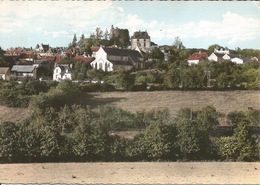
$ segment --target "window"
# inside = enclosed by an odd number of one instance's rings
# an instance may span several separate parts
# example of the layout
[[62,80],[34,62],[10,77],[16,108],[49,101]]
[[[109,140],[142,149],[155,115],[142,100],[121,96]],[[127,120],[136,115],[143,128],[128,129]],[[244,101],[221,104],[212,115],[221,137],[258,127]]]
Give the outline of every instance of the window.
[[102,63],[99,63],[99,69],[102,69]]

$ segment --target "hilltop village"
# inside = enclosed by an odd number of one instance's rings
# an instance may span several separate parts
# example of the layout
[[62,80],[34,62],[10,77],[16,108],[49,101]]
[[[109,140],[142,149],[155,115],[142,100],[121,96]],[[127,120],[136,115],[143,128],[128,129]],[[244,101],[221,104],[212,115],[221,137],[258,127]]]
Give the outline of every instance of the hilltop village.
[[88,39],[84,35],[78,40],[75,34],[72,43],[67,47],[52,47],[48,44],[38,44],[33,48],[12,48],[5,51],[2,50],[2,55],[0,59],[0,78],[5,80],[11,78],[20,81],[24,78],[30,77],[34,79],[60,81],[65,79],[74,80],[93,80],[86,74],[79,74],[77,62],[83,63],[87,69],[93,69],[97,71],[110,72],[114,72],[122,70],[135,72],[156,69],[156,65],[162,65],[166,63],[170,64],[182,62],[189,66],[198,64],[201,62],[214,62],[219,63],[224,61],[228,61],[235,64],[243,64],[251,62],[259,62],[259,51],[255,50],[242,50],[239,48],[235,51],[215,44],[209,47],[208,50],[202,49],[186,49],[179,37],[176,37],[172,46],[159,46],[153,42],[147,31],[136,31],[130,38],[128,29],[115,28],[112,26],[109,33],[106,29],[105,33],[99,28],[96,29],[96,33],[92,34]]

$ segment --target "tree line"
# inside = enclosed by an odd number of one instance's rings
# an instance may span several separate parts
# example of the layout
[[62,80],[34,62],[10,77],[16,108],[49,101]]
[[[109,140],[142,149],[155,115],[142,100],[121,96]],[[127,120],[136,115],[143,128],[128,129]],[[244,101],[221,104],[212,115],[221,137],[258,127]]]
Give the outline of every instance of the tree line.
[[259,62],[250,62],[240,65],[235,64],[229,61],[217,62],[206,62],[208,61],[201,62],[197,65],[188,66],[188,64],[184,61],[173,63],[158,61],[154,61],[151,68],[147,70],[137,71],[134,69],[131,71],[126,71],[122,69],[116,72],[106,72],[93,70],[86,64],[79,62],[75,63],[73,79],[78,80],[90,79],[104,82],[115,87],[115,89],[130,90],[147,90],[147,87],[153,87],[149,90],[256,90],[260,88],[259,78],[260,68]]
[[[252,135],[248,127],[253,124],[259,125],[259,112],[233,112],[228,115],[234,126],[234,132],[232,136],[214,136],[212,134],[219,124],[218,119],[221,115],[212,107],[205,107],[198,111],[194,111],[188,108],[180,110],[176,116],[170,115],[169,111],[165,110],[147,112],[143,111],[134,113],[113,107],[109,106],[99,106],[95,108],[80,103],[84,97],[77,84],[67,80],[55,85],[48,85],[49,89],[47,92],[35,92],[31,97],[28,103],[28,107],[32,114],[27,119],[17,123],[9,122],[2,122],[0,125],[0,161],[4,163],[21,162],[75,162],[98,161],[178,161],[203,161],[210,160],[215,161],[219,160],[246,161],[259,161],[259,135]],[[132,139],[121,137],[116,134],[119,131],[138,131],[138,134]],[[78,105],[74,104],[79,100]]]

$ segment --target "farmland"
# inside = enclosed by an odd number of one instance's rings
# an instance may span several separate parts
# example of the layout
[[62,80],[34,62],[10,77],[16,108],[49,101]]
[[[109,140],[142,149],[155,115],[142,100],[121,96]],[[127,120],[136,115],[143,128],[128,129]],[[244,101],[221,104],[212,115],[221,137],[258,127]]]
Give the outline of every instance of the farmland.
[[[88,93],[86,97],[80,99],[81,103],[83,103],[92,107],[96,107],[104,105],[109,105],[124,109],[132,112],[164,109],[168,109],[171,114],[175,115],[180,109],[185,108],[190,108],[194,110],[198,110],[206,106],[211,106],[215,107],[217,111],[221,113],[226,114],[233,111],[247,111],[249,107],[253,107],[255,110],[260,108],[259,100],[260,102],[260,95],[258,91],[153,91],[149,92],[145,91],[146,92],[116,92],[94,93]],[[28,108],[9,108],[4,106],[0,106],[0,121],[9,121],[18,122],[24,119],[30,115]]]

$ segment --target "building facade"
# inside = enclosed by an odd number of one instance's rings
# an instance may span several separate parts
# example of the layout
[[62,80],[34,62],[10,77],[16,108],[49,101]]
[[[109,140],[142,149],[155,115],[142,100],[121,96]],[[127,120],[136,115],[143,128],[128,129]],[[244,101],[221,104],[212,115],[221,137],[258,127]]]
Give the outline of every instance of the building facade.
[[151,49],[151,39],[147,32],[148,31],[136,31],[138,32],[134,32],[133,36],[131,38],[131,49],[136,49],[138,46],[142,51],[147,52]]

